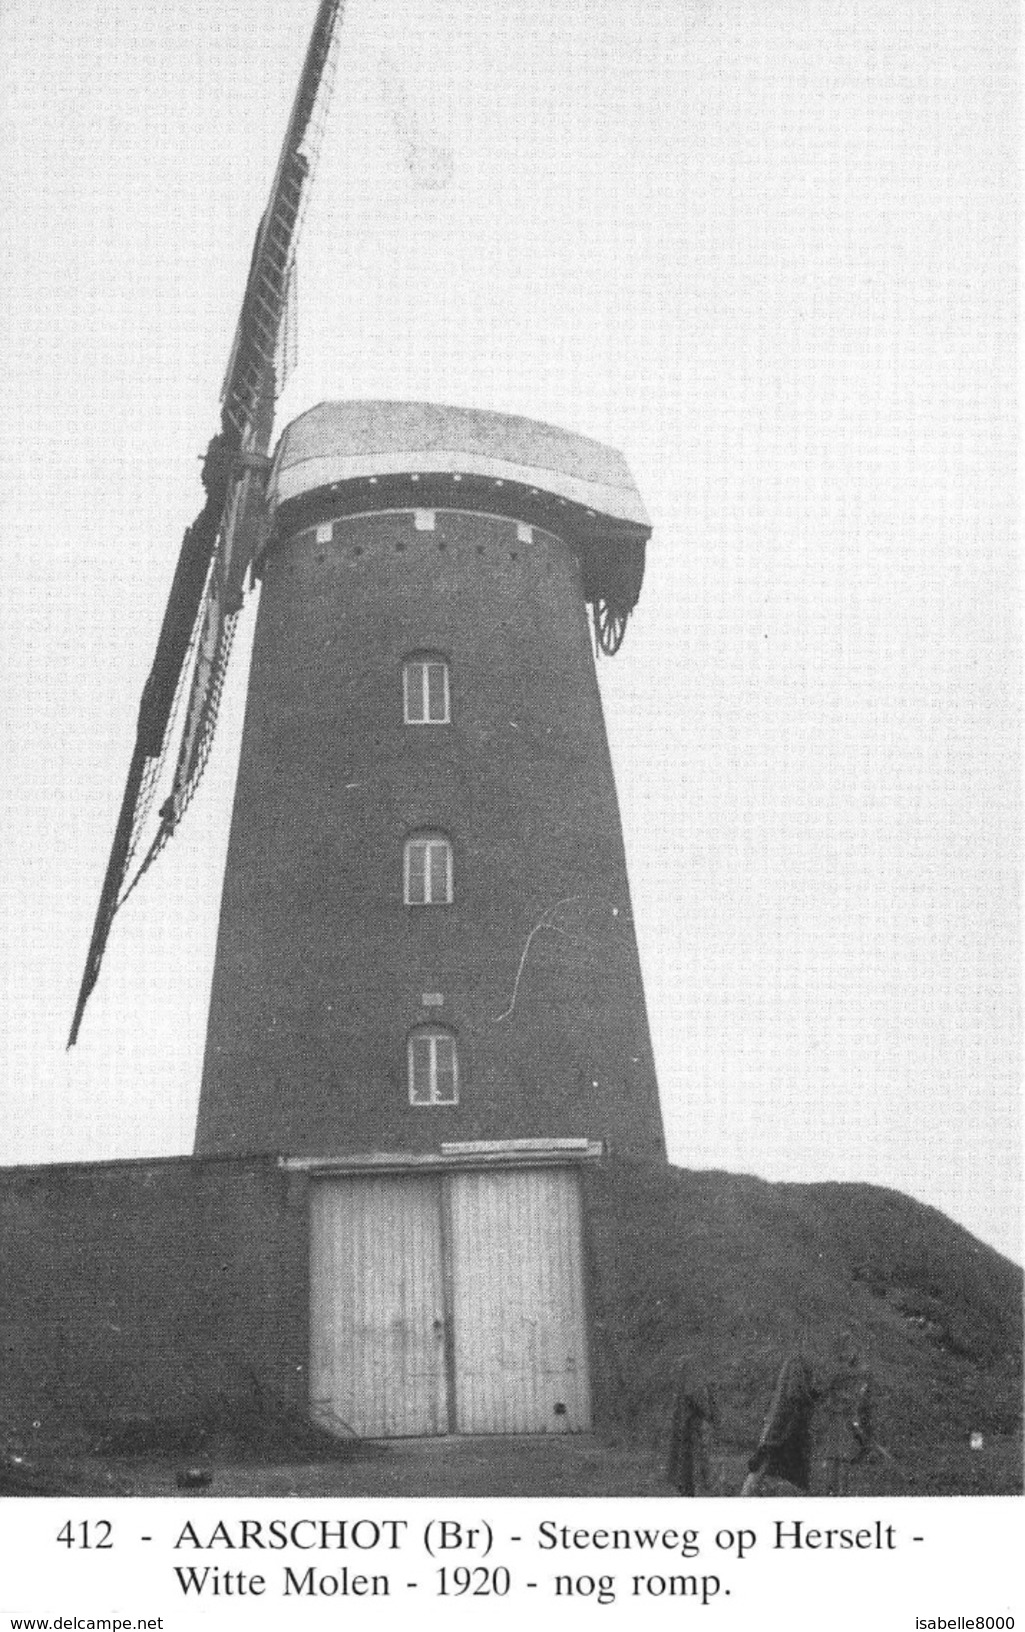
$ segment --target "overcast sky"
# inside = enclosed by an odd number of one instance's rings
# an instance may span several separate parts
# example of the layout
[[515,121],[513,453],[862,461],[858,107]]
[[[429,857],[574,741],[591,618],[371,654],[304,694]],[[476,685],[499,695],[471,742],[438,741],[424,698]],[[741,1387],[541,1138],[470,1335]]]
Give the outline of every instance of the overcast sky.
[[[672,1160],[777,1178],[865,1180],[910,1192],[1018,1256],[1017,609],[1012,533],[1015,8],[999,0],[405,0],[349,0],[336,96],[300,254],[298,356],[278,424],[325,397],[419,398],[524,413],[609,441],[625,452],[655,523],[645,590],[620,656],[600,666]],[[245,676],[242,644],[207,781],[177,838],[121,915],[75,1051],[64,1046],[134,736],[134,720],[183,528],[200,507],[199,457],[211,432],[249,257],[315,8],[313,0],[4,1],[0,14],[4,260],[2,750],[4,1162],[183,1152],[191,1146]]]

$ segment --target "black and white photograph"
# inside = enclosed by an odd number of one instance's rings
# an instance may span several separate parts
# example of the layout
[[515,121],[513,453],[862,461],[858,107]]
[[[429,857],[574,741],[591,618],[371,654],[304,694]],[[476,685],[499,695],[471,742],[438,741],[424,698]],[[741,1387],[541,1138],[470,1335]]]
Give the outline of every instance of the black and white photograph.
[[[998,1499],[1022,1494],[1019,622],[1015,453],[1019,14],[1004,0],[249,0],[4,0],[0,13],[6,388],[0,660],[3,834],[0,1490],[10,1515],[145,1498],[306,1512],[306,1504],[546,1498],[553,1513],[665,1512],[677,1524],[764,1526],[821,1498],[847,1501],[877,1538],[910,1498]],[[630,1557],[547,1564],[549,1613],[611,1605]],[[1003,1592],[955,1609],[1006,1618]]]

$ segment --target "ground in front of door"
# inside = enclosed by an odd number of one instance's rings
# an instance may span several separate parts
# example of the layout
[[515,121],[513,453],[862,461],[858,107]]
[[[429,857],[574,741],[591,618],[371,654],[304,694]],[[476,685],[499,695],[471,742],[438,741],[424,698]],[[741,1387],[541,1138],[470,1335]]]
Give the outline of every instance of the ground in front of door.
[[[595,1435],[490,1436],[400,1440],[361,1446],[359,1454],[342,1460],[277,1465],[130,1459],[102,1464],[122,1494],[134,1496],[277,1497],[587,1497],[672,1496],[658,1457],[651,1449],[604,1445]],[[210,1481],[182,1489],[179,1478],[194,1469]]]

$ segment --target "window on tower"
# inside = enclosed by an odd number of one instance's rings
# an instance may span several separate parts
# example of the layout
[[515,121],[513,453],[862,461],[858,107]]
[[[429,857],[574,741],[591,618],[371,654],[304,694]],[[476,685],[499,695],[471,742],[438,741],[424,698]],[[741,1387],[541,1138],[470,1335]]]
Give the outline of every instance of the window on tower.
[[404,900],[406,905],[421,906],[451,904],[453,900],[453,863],[451,842],[443,833],[428,832],[415,834],[406,841],[404,848]]
[[458,1103],[458,1061],[455,1035],[449,1029],[433,1026],[417,1027],[410,1033],[407,1046],[409,1101],[413,1105],[450,1105]]
[[405,724],[450,724],[450,700],[449,667],[446,659],[438,654],[420,653],[406,659],[403,666],[403,699]]

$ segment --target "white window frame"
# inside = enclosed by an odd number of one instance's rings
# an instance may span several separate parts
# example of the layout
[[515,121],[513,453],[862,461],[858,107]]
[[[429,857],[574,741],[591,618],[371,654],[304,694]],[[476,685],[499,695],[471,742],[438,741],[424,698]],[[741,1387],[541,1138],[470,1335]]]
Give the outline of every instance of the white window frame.
[[[459,1068],[457,1040],[454,1032],[447,1028],[426,1026],[417,1028],[409,1034],[407,1042],[407,1078],[409,1102],[412,1106],[427,1107],[438,1105],[455,1105],[459,1103]],[[452,1091],[450,1097],[440,1097],[438,1083],[438,1043],[450,1044],[452,1052]],[[415,1076],[414,1045],[425,1041],[430,1043],[428,1070],[427,1095],[418,1094]]]
[[[447,659],[438,654],[426,653],[404,659],[403,665],[403,707],[404,723],[408,725],[438,725],[451,723],[451,711],[449,665]],[[430,716],[430,701],[429,670],[433,666],[442,670],[443,704],[442,714],[436,716]]]
[[[403,891],[404,903],[409,906],[426,906],[449,905],[453,904],[453,854],[451,840],[442,832],[422,832],[410,836],[405,840],[403,860]],[[432,851],[441,849],[445,858],[444,894],[438,900],[432,897],[433,859]],[[413,885],[415,880],[421,887],[421,895],[414,899]],[[414,854],[418,857],[414,866]]]

